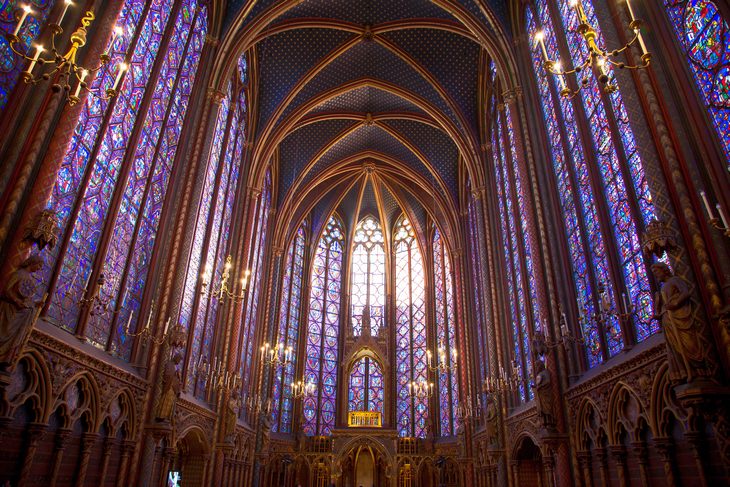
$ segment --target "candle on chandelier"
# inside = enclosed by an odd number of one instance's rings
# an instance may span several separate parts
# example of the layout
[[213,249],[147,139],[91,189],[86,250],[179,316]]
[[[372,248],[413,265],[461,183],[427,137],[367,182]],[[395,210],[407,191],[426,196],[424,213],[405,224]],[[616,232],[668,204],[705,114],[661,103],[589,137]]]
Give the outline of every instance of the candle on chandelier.
[[730,227],[728,224],[728,220],[720,204],[717,204],[716,207],[720,216],[721,222],[722,220],[723,225],[726,229]]
[[[124,62],[120,62],[119,65],[118,73],[114,82],[112,89],[114,91],[116,91],[119,84],[124,73],[128,69],[128,65]],[[205,281],[205,273],[206,275],[205,271],[203,277],[204,279],[204,283]]]
[[26,71],[26,73],[31,74],[32,71],[39,59],[40,55],[40,54],[44,52],[44,47],[40,44],[36,46],[36,51],[34,56],[31,61],[31,62]]
[[626,0],[626,4],[629,15],[631,22],[635,21],[636,19],[631,5],[630,0]]
[[31,7],[28,5],[23,5],[22,8],[23,13],[22,13],[18,23],[13,33],[14,37],[18,35],[25,21],[28,16],[32,11]]
[[166,322],[164,330],[163,335],[166,335],[168,331],[171,320],[171,319],[169,316],[168,319]]
[[586,20],[587,20],[582,4],[581,0],[571,0],[570,2],[570,6],[574,8],[578,16],[579,22],[583,23],[587,23]]
[[549,60],[544,39],[544,31],[540,30],[535,35],[535,39],[539,44],[541,48],[544,60],[545,61],[547,62]]
[[64,7],[62,12],[57,22],[57,26],[62,26],[61,25],[70,5],[72,5],[72,1],[70,0],[65,0],[64,3]]
[[123,28],[120,26],[115,26],[113,30],[113,32],[111,40],[106,52],[108,54],[107,55],[112,52],[114,44],[115,44],[117,38],[121,36],[123,33]]
[[624,312],[627,313],[629,312],[629,304],[627,298],[626,293],[622,293],[622,303]]
[[566,84],[565,75],[562,71],[562,66],[559,60],[554,64],[554,68],[555,74],[556,74],[559,81],[561,91],[565,91],[567,88]]
[[129,334],[130,326],[131,328],[131,323],[133,315],[133,311],[132,311],[129,316],[128,320],[125,326],[125,334]]
[[709,218],[710,220],[714,220],[715,218],[705,192],[701,190],[700,195],[703,202]]

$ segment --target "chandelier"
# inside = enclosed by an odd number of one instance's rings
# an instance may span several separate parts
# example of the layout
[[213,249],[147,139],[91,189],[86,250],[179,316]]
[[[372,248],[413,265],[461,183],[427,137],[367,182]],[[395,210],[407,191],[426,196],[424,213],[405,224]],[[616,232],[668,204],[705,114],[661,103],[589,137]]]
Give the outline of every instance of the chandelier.
[[311,381],[305,382],[302,380],[291,383],[291,390],[292,398],[295,400],[303,399],[310,396],[314,393],[315,389],[315,385]]
[[292,362],[293,350],[293,346],[285,347],[284,343],[279,343],[278,346],[272,347],[267,341],[260,349],[260,359],[263,364],[272,366],[277,365],[285,366]]
[[228,284],[230,277],[230,270],[232,266],[232,256],[228,255],[225,262],[219,286],[216,290],[207,290],[211,282],[211,270],[206,266],[201,276],[201,294],[208,295],[215,298],[220,302],[227,298],[235,302],[241,300],[245,297],[245,293],[250,275],[250,271],[246,270],[240,281],[241,285],[240,293],[235,293],[235,289],[229,289]]
[[[540,45],[546,71],[556,76],[560,84],[560,95],[571,98],[577,94],[579,90],[574,90],[567,86],[566,77],[572,74],[580,76],[583,72],[587,73],[580,80],[580,88],[589,87],[589,73],[591,69],[595,71],[600,82],[603,86],[606,93],[613,93],[618,89],[614,78],[609,77],[608,64],[614,65],[620,69],[642,69],[650,66],[651,56],[647,49],[640,31],[643,21],[635,17],[629,0],[626,3],[630,18],[629,28],[633,31],[633,38],[622,47],[611,50],[599,46],[597,42],[597,33],[593,25],[591,25],[582,4],[582,0],[570,0],[570,5],[576,12],[579,23],[577,31],[581,34],[586,44],[587,50],[583,61],[572,69],[564,70],[560,61],[549,58],[545,42],[545,33],[541,30],[535,33],[534,39]],[[641,51],[640,64],[630,64],[617,60],[618,56],[637,43]]]
[[414,381],[407,383],[409,397],[416,399],[427,399],[433,396],[434,392],[434,383],[432,382],[429,383],[424,380],[418,382]]
[[[81,20],[81,24],[70,36],[70,45],[64,54],[57,45],[57,37],[63,33],[62,23],[70,7],[74,5],[71,0],[65,0],[63,10],[57,21],[48,24],[51,34],[50,46],[46,48],[41,44],[33,44],[31,56],[19,46],[21,39],[19,35],[27,18],[35,13],[29,5],[22,5],[19,11],[19,19],[13,32],[5,35],[13,52],[30,63],[22,74],[22,78],[25,83],[33,85],[53,79],[52,91],[57,92],[63,91],[70,106],[75,105],[80,99],[82,89],[92,95],[105,100],[109,100],[117,95],[119,86],[124,74],[130,68],[124,61],[119,62],[116,71],[116,77],[112,86],[99,93],[88,88],[87,78],[109,65],[111,58],[110,54],[116,40],[124,31],[118,26],[114,28],[111,41],[104,53],[100,55],[98,65],[92,68],[79,65],[76,59],[79,50],[86,45],[87,29],[96,18],[92,10],[86,11]],[[75,88],[72,94],[72,86],[75,82]],[[34,75],[34,70],[39,72]],[[37,65],[40,69],[36,70]]]
[[451,352],[450,358],[454,363],[453,365],[449,365],[449,361],[447,358],[446,350],[442,344],[438,349],[438,362],[435,366],[433,363],[433,355],[430,350],[426,350],[428,366],[430,370],[445,373],[454,370],[457,366],[456,361],[457,353],[456,348],[453,348]]

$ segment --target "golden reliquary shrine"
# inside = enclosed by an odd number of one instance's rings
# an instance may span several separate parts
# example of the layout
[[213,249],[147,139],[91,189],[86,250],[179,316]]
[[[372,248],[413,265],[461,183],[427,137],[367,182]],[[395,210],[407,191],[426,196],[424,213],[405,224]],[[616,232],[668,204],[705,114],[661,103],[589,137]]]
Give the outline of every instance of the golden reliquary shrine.
[[0,487],[704,487],[730,484],[730,3],[724,0],[8,0],[0,6]]

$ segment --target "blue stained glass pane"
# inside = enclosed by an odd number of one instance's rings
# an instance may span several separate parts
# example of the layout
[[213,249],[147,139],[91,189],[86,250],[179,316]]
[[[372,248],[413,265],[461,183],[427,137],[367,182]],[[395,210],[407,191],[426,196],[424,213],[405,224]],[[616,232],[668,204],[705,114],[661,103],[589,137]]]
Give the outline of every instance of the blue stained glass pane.
[[299,328],[304,257],[305,237],[304,223],[301,225],[290,247],[287,256],[285,271],[282,281],[279,319],[277,344],[283,344],[285,349],[291,347],[290,362],[285,366],[277,369],[273,395],[273,420],[272,430],[276,432],[291,433],[291,419],[293,403],[291,385],[296,380],[294,374],[297,365],[297,358],[298,336]]
[[342,258],[344,239],[343,227],[337,218],[333,216],[328,221],[319,240],[312,264],[310,287],[308,325],[306,344],[305,381],[314,384],[318,395],[304,399],[303,406],[304,418],[303,430],[306,435],[329,435],[334,427],[338,352],[337,343],[338,339]]
[[715,129],[726,158],[730,162],[730,19],[725,18],[717,6],[717,2],[710,0],[663,0],[665,10],[692,72],[703,102]]
[[395,249],[395,286],[396,314],[396,372],[397,390],[396,413],[398,432],[401,437],[425,437],[428,418],[428,399],[424,396],[411,398],[409,384],[414,383],[428,387],[428,371],[426,359],[425,290],[425,276],[423,262],[413,228],[406,217],[402,216],[396,225],[393,238]]
[[[609,96],[611,105],[606,107],[602,99],[598,80],[593,76],[588,76],[588,89],[581,91],[581,98],[592,137],[592,141],[600,172],[617,248],[621,254],[621,265],[627,293],[637,312],[635,323],[637,340],[641,341],[657,331],[658,324],[651,318],[651,293],[641,251],[638,232],[641,227],[654,217],[650,196],[633,135],[619,90]],[[578,65],[584,53],[584,40],[576,30],[579,23],[576,13],[567,0],[560,0],[559,5],[572,62]],[[599,44],[605,44],[591,1],[585,0],[583,4],[588,20],[595,27]],[[611,330],[607,330],[605,337],[611,356],[622,349],[622,340],[617,338]],[[631,188],[637,196],[640,211],[639,215],[632,215],[627,197],[627,188]],[[621,134],[613,134],[605,110],[614,110]],[[620,166],[619,151],[622,151],[629,167],[632,178],[625,181]],[[542,21],[547,22],[543,2],[539,2],[538,6]],[[612,71],[614,67],[608,66],[608,72]]]
[[[140,22],[142,7],[138,2],[126,1],[121,13],[123,33],[112,48],[111,58],[118,62],[128,49],[130,40],[139,26],[139,38],[131,58],[131,69],[126,77],[109,118],[109,123],[104,132],[99,133],[100,121],[106,114],[108,103],[93,97],[87,97],[68,152],[64,159],[49,206],[61,216],[61,228],[70,234],[70,240],[61,264],[55,289],[51,290],[50,319],[66,329],[74,330],[79,310],[77,304],[85,289],[102,231],[108,218],[113,222],[117,215],[109,213],[111,198],[119,184],[128,188],[118,213],[134,221],[139,213],[140,199],[148,186],[147,175],[151,166],[137,161],[132,163],[128,179],[119,180],[121,164],[127,153],[127,143],[136,123],[140,123],[154,136],[159,135],[160,125],[153,120],[137,120],[140,103],[147,89],[160,40],[168,20],[171,3],[160,2],[151,6],[144,21]],[[109,340],[109,320],[97,314],[89,322],[87,335],[91,343],[103,348]],[[119,286],[119,268],[101,269],[108,281],[100,292],[112,295]],[[103,71],[92,83],[92,88],[97,89],[111,83],[114,73]],[[61,248],[57,247],[41,274],[41,279],[48,280]],[[116,231],[113,236],[122,238],[123,244],[130,242],[129,224],[126,231]],[[179,68],[173,58],[167,63],[173,80]],[[187,38],[190,23],[178,29],[179,37]],[[78,215],[72,215],[71,210],[77,198],[81,198]],[[88,185],[81,185],[85,172],[90,171]],[[94,160],[89,160],[97,143],[99,151]],[[173,44],[171,49],[179,48],[179,44]]]

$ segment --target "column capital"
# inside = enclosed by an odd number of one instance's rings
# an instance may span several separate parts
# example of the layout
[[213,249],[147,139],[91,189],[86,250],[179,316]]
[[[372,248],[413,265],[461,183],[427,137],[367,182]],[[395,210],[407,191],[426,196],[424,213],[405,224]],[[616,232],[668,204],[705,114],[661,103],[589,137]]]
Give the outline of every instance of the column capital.
[[221,104],[226,95],[221,91],[213,87],[209,87],[207,94],[208,98],[215,104]]

